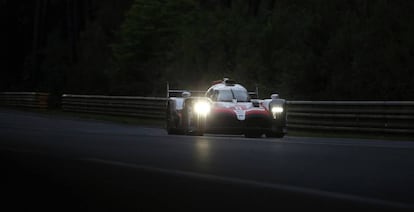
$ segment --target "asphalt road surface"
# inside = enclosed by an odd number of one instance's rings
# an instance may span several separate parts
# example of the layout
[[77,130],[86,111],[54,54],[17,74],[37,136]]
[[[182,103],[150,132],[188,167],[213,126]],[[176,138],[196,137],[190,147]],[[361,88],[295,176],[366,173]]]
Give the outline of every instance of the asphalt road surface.
[[251,211],[309,209],[332,211],[338,210],[407,211],[414,210],[414,141],[388,141],[355,139],[286,137],[282,139],[270,139],[266,138],[250,139],[239,136],[218,135],[192,136],[168,136],[163,129],[118,124],[114,123],[55,116],[28,112],[0,109],[1,196],[1,211],[164,211],[169,210],[190,211],[247,210]]

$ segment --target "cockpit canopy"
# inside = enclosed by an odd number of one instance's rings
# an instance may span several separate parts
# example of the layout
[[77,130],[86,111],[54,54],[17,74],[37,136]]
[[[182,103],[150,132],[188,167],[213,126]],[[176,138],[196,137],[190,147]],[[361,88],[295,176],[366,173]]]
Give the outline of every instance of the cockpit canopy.
[[224,84],[219,84],[210,88],[206,93],[206,97],[210,98],[212,101],[223,102],[233,102],[231,101],[235,100],[238,102],[250,102],[250,97],[247,90],[242,86],[238,84],[233,85],[229,86]]

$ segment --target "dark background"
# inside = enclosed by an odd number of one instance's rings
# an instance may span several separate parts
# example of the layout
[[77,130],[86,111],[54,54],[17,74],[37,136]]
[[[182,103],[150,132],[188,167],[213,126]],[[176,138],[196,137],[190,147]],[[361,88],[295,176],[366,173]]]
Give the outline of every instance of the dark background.
[[351,0],[341,1],[319,0],[310,1],[290,0],[74,0],[0,0],[2,54],[0,60],[1,67],[0,91],[43,91],[58,95],[65,93],[119,95],[164,96],[167,80],[174,88],[206,89],[212,81],[228,76],[236,79],[252,90],[257,83],[262,98],[273,92],[279,92],[282,98],[304,100],[414,100],[414,39],[414,1],[404,0]]

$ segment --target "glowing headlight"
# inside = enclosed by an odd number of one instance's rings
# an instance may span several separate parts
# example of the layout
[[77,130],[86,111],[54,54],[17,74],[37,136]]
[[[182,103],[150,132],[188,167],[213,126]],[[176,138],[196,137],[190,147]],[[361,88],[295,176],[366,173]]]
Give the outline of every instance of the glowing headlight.
[[272,107],[271,110],[272,113],[282,113],[283,111],[283,107],[275,106],[276,107]]
[[210,111],[211,108],[209,103],[205,101],[199,101],[194,104],[194,110],[197,114],[202,115],[207,115]]

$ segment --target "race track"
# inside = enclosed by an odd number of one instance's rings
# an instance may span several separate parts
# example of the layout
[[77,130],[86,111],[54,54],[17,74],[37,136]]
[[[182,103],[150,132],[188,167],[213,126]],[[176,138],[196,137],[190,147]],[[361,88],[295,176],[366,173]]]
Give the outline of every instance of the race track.
[[259,138],[249,139],[239,136],[218,135],[192,136],[169,136],[163,129],[144,127],[18,111],[0,108],[0,148],[2,169],[2,196],[6,197],[2,206],[19,210],[90,211],[136,211],[141,209],[145,211],[173,209],[198,211],[203,210],[244,209],[261,211],[265,209],[297,209],[301,208],[325,210],[339,209],[414,210],[414,141],[388,141],[355,139],[287,137],[280,139]]

